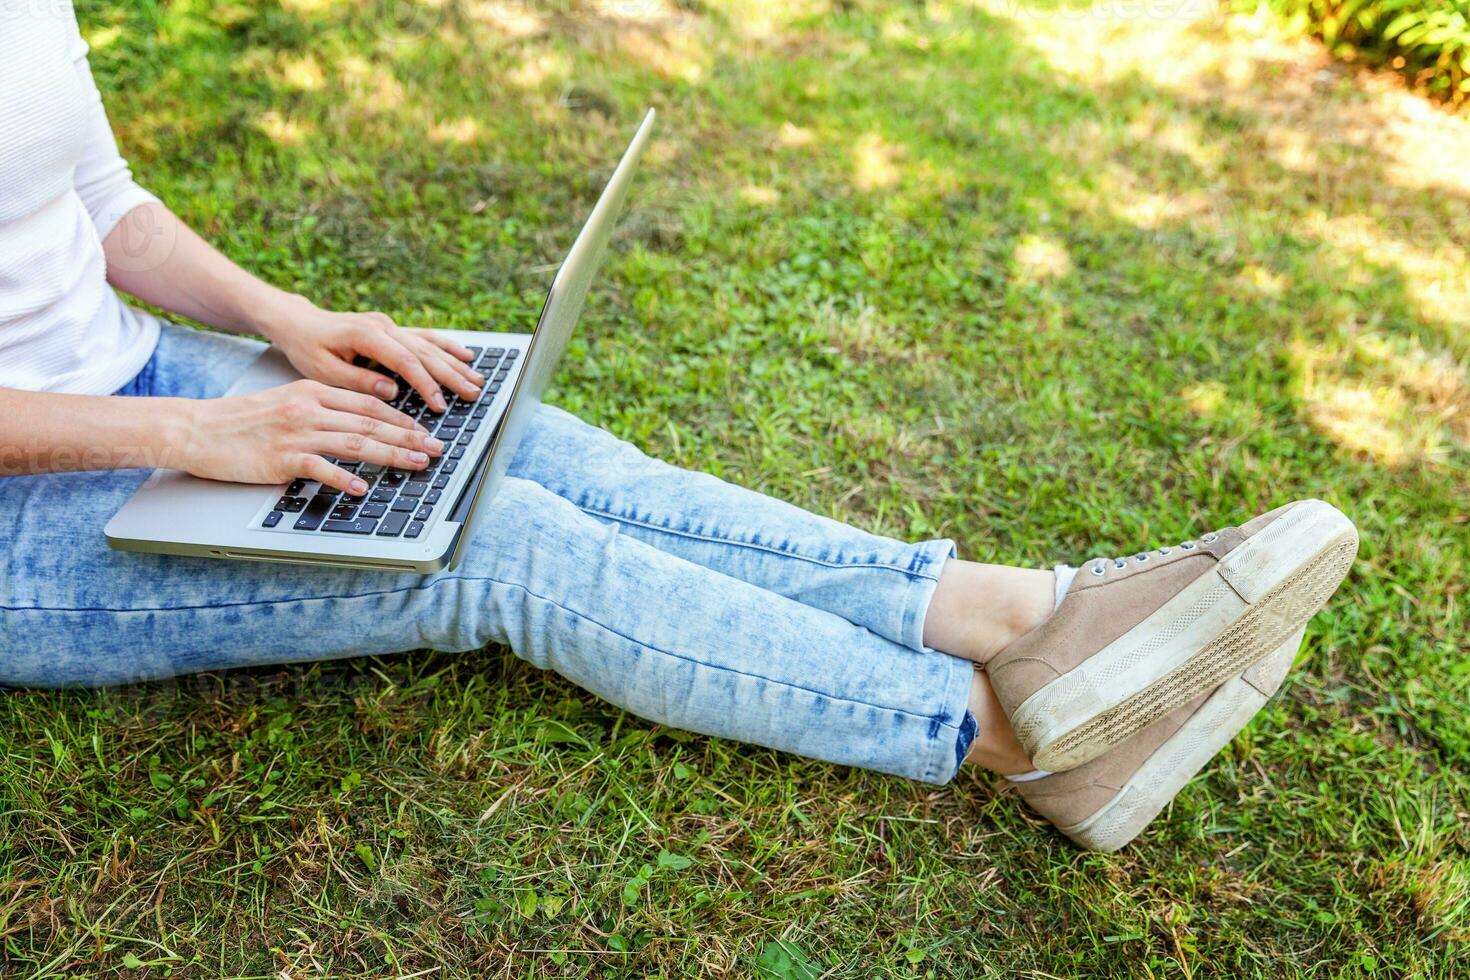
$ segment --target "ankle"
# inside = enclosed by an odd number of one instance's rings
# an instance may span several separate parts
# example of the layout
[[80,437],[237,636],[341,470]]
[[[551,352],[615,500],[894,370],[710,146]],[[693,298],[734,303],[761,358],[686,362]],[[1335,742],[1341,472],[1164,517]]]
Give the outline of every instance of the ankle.
[[924,624],[924,643],[931,648],[983,664],[1046,619],[1051,613],[1055,599],[1055,578],[1051,570],[1014,568],[954,560],[946,565],[932,599]]
[[1013,729],[984,672],[975,670],[967,707],[976,720],[976,735],[964,762],[1009,776],[1027,773],[1035,770],[1032,762],[1016,737]]
[[1054,573],[1041,570],[1027,588],[1018,591],[1011,604],[1003,643],[997,643],[987,660],[1034,629],[1051,616],[1056,606]]

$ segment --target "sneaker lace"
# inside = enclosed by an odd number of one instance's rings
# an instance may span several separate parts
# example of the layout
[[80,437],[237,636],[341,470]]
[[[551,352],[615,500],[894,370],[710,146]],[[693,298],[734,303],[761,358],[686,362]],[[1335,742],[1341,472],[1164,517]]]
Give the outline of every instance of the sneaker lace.
[[1155,555],[1162,557],[1171,554],[1174,550],[1189,551],[1196,550],[1200,544],[1210,544],[1218,538],[1218,532],[1210,532],[1201,536],[1197,542],[1192,539],[1170,547],[1163,547],[1151,552],[1141,552],[1133,555],[1110,558],[1096,558],[1088,560],[1089,570],[1094,576],[1104,576],[1109,568],[1125,569],[1131,561],[1142,565]]

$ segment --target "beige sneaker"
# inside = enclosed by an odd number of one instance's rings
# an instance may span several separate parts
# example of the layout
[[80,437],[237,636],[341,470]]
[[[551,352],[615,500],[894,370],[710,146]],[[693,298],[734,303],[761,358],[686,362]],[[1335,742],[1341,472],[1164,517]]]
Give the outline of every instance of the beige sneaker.
[[1268,512],[1239,527],[1227,528],[1177,546],[1124,558],[1091,560],[1081,568],[1055,614],[990,660],[984,667],[1019,740],[1038,769],[1060,772],[1080,766],[1247,669],[1277,648],[1325,604],[1349,569],[1357,550],[1357,531],[1345,515],[1324,501],[1305,499]]
[[1099,758],[1069,771],[1016,779],[1018,795],[1082,848],[1113,852],[1133,840],[1178,793],[1189,780],[1240,731],[1280,687],[1301,644],[1304,628],[1298,628],[1291,638],[1270,655],[1215,689],[1156,721]]

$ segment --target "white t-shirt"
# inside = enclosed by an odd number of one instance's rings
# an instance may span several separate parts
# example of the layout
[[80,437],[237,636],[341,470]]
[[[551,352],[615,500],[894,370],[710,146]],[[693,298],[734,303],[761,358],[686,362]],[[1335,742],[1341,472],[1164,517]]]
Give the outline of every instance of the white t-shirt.
[[71,0],[0,0],[0,387],[86,394],[110,394],[135,376],[150,357],[159,337],[157,320],[127,308],[107,282],[102,241],[128,211],[155,198],[134,183],[128,166],[119,154],[86,59],[87,46],[80,36]]

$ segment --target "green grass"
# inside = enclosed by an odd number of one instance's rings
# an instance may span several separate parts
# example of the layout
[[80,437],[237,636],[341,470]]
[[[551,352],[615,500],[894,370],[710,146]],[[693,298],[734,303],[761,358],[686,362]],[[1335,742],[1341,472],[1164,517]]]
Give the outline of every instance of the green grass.
[[1470,145],[1462,119],[1401,113],[1384,93],[1212,16],[1185,28],[1144,17],[1091,19],[1056,5],[764,5],[708,4],[342,3],[308,0],[258,6],[89,0],[80,12],[114,123],[141,179],[237,260],[330,306],[381,308],[406,323],[529,327],[549,275],[643,105],[662,109],[659,135],[554,400],[656,453],[895,536],[954,536],[967,556],[1032,565],[1167,544],[1303,495],[1335,500],[1362,528],[1362,554],[1341,593],[1314,623],[1287,688],[1134,845],[1116,857],[1077,853],[982,773],[936,789],[654,727],[496,649],[209,675],[115,691],[11,693],[0,699],[0,973],[19,977],[760,976],[1446,977],[1470,973],[1470,659],[1466,650],[1470,472],[1470,189],[1446,146]]

